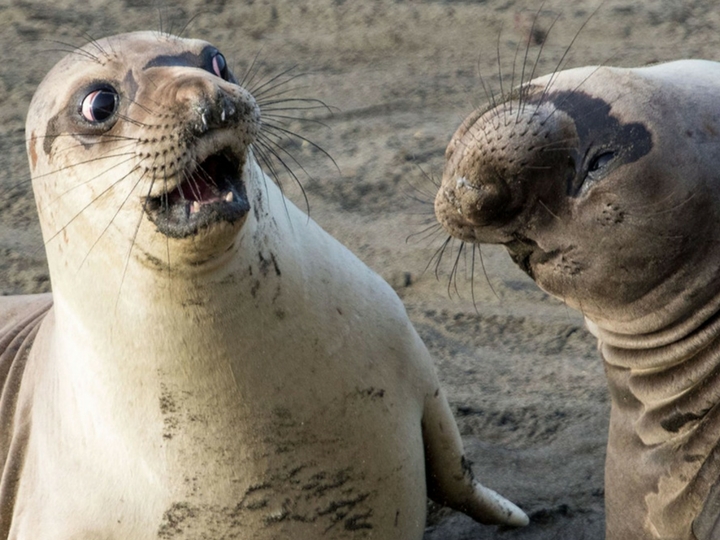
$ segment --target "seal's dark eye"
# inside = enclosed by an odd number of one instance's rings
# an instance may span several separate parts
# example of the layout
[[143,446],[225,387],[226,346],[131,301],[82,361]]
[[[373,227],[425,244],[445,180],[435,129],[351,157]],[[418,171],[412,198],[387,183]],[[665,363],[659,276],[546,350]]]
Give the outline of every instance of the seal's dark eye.
[[218,52],[213,56],[212,61],[212,67],[214,74],[223,79],[228,81],[228,72],[226,60],[222,54]]
[[589,164],[588,169],[589,173],[595,172],[604,167],[615,157],[615,153],[611,151],[602,153],[594,157]]
[[94,124],[101,123],[109,119],[116,111],[118,104],[118,93],[112,88],[106,87],[95,90],[90,93],[82,100],[81,109],[81,113],[84,119],[89,122]]

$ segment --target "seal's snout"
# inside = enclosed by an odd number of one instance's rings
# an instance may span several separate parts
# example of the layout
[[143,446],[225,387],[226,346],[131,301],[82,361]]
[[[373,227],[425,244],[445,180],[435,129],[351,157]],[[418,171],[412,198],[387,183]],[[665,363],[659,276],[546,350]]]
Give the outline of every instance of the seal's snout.
[[523,225],[522,214],[541,194],[557,187],[543,171],[556,172],[562,160],[567,164],[567,154],[560,155],[555,151],[559,141],[549,135],[561,119],[559,114],[554,116],[547,106],[511,101],[502,104],[482,114],[474,112],[454,135],[446,153],[447,161],[441,185],[435,201],[436,216],[450,234],[463,240],[474,242],[503,243],[509,241]]
[[238,85],[215,78],[209,75],[202,75],[186,81],[181,81],[176,91],[176,103],[179,110],[188,112],[191,117],[187,127],[194,136],[200,136],[209,131],[220,129],[231,129],[238,128],[243,130],[242,136],[249,141],[254,140],[258,130],[260,118],[260,112],[253,96],[243,88]]
[[[178,77],[169,79],[165,87],[158,90],[166,96],[172,96],[171,114],[176,120],[178,136],[168,135],[168,152],[154,157],[151,173],[155,180],[156,188],[152,190],[145,204],[146,212],[162,234],[176,238],[183,238],[195,235],[202,229],[219,222],[234,223],[244,218],[250,210],[243,173],[249,148],[258,134],[260,122],[259,108],[253,96],[237,84],[229,71],[214,73],[209,70],[171,66],[173,73],[177,71]],[[167,155],[176,155],[173,162],[167,167]]]

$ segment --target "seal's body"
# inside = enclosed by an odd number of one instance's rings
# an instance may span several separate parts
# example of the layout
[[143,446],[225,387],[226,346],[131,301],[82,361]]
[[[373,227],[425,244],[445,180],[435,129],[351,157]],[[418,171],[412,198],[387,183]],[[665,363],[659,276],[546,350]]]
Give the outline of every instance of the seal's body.
[[590,331],[598,337],[610,386],[612,406],[606,469],[607,538],[615,540],[686,539],[720,539],[720,113],[720,63],[687,60],[638,69],[584,68],[564,71],[526,83],[495,108],[474,113],[455,134],[448,148],[445,174],[436,199],[436,215],[451,234],[469,242],[505,243],[515,262],[545,290],[584,313]]
[[49,73],[33,99],[27,120],[28,152],[53,289],[51,295],[0,298],[1,461],[0,537],[25,540],[199,538],[276,539],[421,539],[424,530],[426,493],[485,522],[526,523],[527,517],[513,505],[473,480],[449,407],[438,384],[428,352],[410,324],[398,298],[381,279],[283,197],[254,161],[252,144],[261,129],[260,109],[251,94],[238,85],[217,49],[204,42],[138,32],[94,42],[64,59]]

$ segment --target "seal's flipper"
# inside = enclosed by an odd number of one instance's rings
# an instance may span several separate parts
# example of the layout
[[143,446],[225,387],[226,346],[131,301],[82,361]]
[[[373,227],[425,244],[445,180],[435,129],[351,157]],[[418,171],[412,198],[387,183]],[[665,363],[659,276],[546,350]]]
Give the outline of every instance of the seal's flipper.
[[23,453],[20,449],[26,440],[26,421],[19,419],[16,413],[17,400],[27,357],[41,323],[53,303],[51,294],[0,297],[0,466],[0,538],[8,538],[13,513],[16,490],[22,466]]
[[467,514],[477,521],[486,524],[503,524],[513,526],[526,526],[529,522],[527,515],[514,504],[492,490],[487,488],[475,480],[471,467],[464,455],[460,435],[443,391],[439,389],[426,399],[422,423],[425,454],[428,496],[433,500]]

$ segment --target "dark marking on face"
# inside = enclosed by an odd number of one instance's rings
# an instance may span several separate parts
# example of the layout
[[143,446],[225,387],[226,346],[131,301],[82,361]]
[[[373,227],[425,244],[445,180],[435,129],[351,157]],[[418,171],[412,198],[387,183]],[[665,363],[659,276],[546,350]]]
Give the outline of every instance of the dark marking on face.
[[142,69],[145,70],[156,67],[165,67],[180,66],[205,68],[206,50],[211,49],[211,47],[207,47],[197,55],[189,50],[175,55],[160,55],[154,58],[144,65]]
[[[214,74],[213,59],[219,53],[218,49],[209,45],[202,49],[198,54],[188,51],[173,55],[160,55],[154,58],[144,65],[142,69],[145,70],[157,67],[190,67],[199,68]],[[235,84],[239,84],[237,80],[228,68],[227,73],[227,80]]]
[[662,420],[660,423],[663,429],[670,432],[675,433],[679,432],[686,424],[703,418],[707,414],[708,410],[704,410],[697,413],[690,412],[682,413],[676,413]]
[[[94,123],[90,123],[82,117],[81,111],[83,100],[94,91],[105,88],[114,90],[122,87],[124,83],[113,80],[103,80],[91,81],[79,87],[66,103],[47,123],[43,143],[43,149],[46,155],[50,156],[54,141],[63,134],[71,135],[75,140],[87,150],[95,147],[99,138],[111,130],[119,118],[117,112],[106,121]],[[133,78],[131,84],[135,83]]]
[[588,176],[588,165],[599,155],[609,152],[614,153],[614,157],[608,165],[605,173],[619,166],[634,162],[648,154],[653,148],[652,136],[644,124],[636,122],[624,124],[611,114],[611,105],[603,99],[591,96],[583,91],[574,90],[552,92],[543,99],[551,102],[558,109],[566,113],[573,119],[579,140],[576,152],[571,155],[575,168],[575,175],[569,179],[567,188],[569,196],[576,196]]
[[50,119],[47,124],[45,131],[45,136],[43,142],[43,149],[47,157],[51,154],[52,146],[55,139],[62,131],[59,125],[60,123],[60,114],[57,114]]
[[37,161],[37,148],[36,150],[37,142],[37,137],[34,131],[30,136],[29,147],[28,152],[30,157],[32,170],[36,167]]
[[122,87],[124,96],[130,101],[135,101],[135,97],[137,93],[139,86],[133,75],[133,70],[129,69],[126,73],[122,83]]

